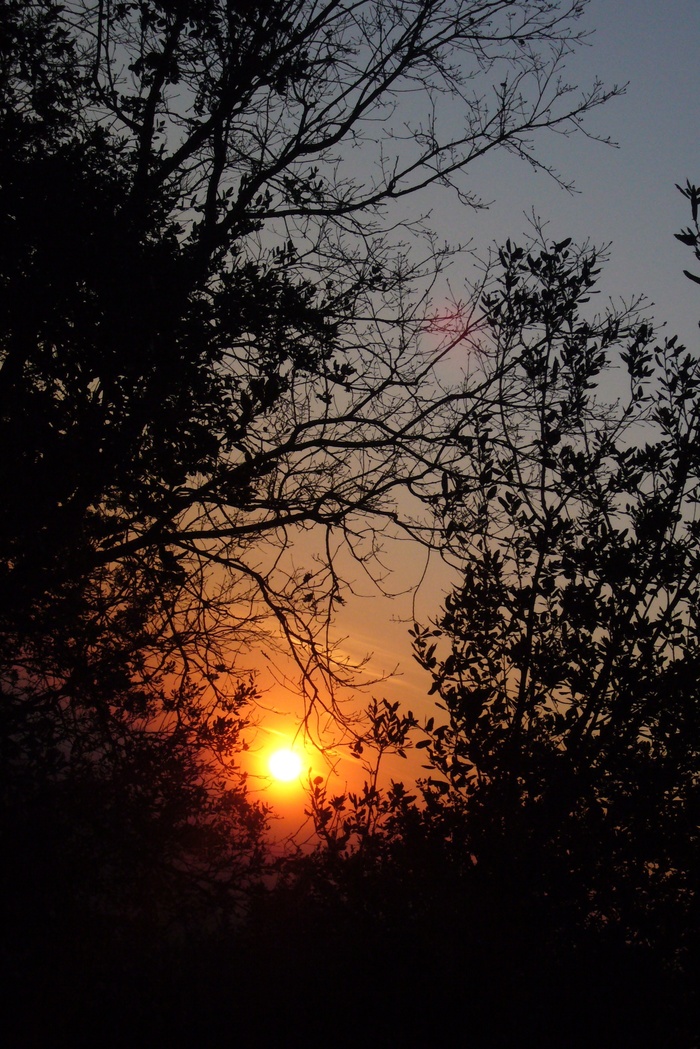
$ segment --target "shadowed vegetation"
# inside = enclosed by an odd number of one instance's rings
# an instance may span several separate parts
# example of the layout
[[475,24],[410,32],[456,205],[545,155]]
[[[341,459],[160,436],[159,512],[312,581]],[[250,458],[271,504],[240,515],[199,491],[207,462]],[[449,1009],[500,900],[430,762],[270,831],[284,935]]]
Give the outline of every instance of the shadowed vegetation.
[[[541,133],[579,131],[587,114],[619,91],[597,84],[578,92],[559,76],[580,40],[581,2],[441,0],[317,4],[308,0],[7,1],[0,12],[0,588],[0,815],[7,888],[3,897],[10,1045],[66,1038],[76,1044],[192,1044],[193,1038],[343,1042],[348,1002],[376,1041],[424,1045],[458,1026],[475,1045],[690,1044],[698,919],[697,484],[698,362],[671,338],[660,344],[635,310],[592,318],[584,307],[598,277],[595,253],[545,241],[502,249],[473,297],[471,327],[435,341],[430,294],[452,254],[401,201],[433,185],[453,190],[465,213],[482,205],[466,176],[475,159],[501,148],[545,169],[531,145]],[[415,745],[416,717],[376,701],[362,719],[338,700],[354,673],[332,642],[333,611],[351,589],[348,563],[382,583],[381,538],[394,534],[442,549],[463,580],[431,626],[414,628],[415,651],[442,706],[420,736],[429,774],[416,790],[382,787],[375,764],[362,793],[334,798],[321,780],[309,785],[319,844],[311,853],[273,861],[264,844],[268,812],[251,799],[239,761],[259,697],[255,672],[262,658],[289,660],[298,678],[309,727],[324,719],[367,760]],[[461,385],[440,378],[440,361],[462,340],[474,353],[474,371]],[[686,186],[694,223],[678,237],[698,253],[697,189]],[[618,402],[601,394],[611,368],[627,378]]]

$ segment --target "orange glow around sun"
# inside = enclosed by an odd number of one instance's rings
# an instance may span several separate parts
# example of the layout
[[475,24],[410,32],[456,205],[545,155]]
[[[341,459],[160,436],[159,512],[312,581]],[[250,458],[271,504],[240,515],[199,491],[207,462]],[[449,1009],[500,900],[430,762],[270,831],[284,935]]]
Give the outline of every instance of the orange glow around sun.
[[291,782],[299,778],[302,771],[303,764],[301,756],[295,751],[288,748],[284,748],[276,751],[271,754],[268,761],[268,766],[270,773],[274,779],[284,782]]

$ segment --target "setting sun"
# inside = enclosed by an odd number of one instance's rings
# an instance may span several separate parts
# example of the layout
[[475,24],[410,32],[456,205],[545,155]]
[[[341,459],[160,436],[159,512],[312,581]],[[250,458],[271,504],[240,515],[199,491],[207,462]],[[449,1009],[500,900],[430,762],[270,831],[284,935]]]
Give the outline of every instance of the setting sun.
[[298,753],[290,749],[280,749],[272,754],[269,759],[268,765],[271,775],[276,779],[285,782],[290,782],[298,778],[302,770],[302,759]]

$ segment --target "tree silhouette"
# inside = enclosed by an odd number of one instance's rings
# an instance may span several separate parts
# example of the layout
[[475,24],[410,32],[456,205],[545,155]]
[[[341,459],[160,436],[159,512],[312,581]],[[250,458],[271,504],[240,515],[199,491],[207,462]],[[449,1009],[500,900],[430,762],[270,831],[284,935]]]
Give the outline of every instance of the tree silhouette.
[[[429,498],[459,580],[433,625],[413,628],[415,656],[431,677],[437,708],[416,745],[426,757],[426,775],[411,794],[398,782],[383,790],[369,774],[363,791],[332,796],[323,782],[311,783],[310,803],[321,845],[312,855],[293,858],[277,890],[276,905],[293,930],[315,928],[315,953],[341,938],[352,958],[338,983],[345,988],[369,954],[382,972],[382,998],[411,1019],[404,1036],[422,1045],[463,1025],[472,1045],[641,1045],[694,1046],[697,1032],[700,723],[698,697],[698,534],[700,364],[674,337],[660,338],[641,313],[641,303],[597,311],[591,306],[604,256],[566,241],[551,244],[540,231],[524,248],[508,242],[491,261],[477,293],[485,313],[485,333],[472,339],[471,397],[463,411],[448,406],[453,456]],[[411,747],[416,719],[385,701],[369,709],[376,753]],[[409,1010],[417,974],[424,1009]],[[332,978],[318,997],[338,1007]]]
[[542,239],[523,248],[507,243],[487,281],[483,302],[491,337],[484,348],[482,366],[497,379],[495,399],[454,420],[453,438],[462,450],[462,466],[450,472],[434,501],[461,577],[433,628],[415,628],[415,650],[448,719],[430,719],[425,747],[437,777],[426,787],[435,804],[454,805],[463,815],[467,845],[484,869],[503,879],[504,892],[558,905],[562,923],[653,947],[684,963],[694,956],[698,923],[698,775],[700,771],[700,708],[698,704],[698,533],[700,365],[674,337],[660,339],[636,311],[588,313],[600,268],[596,252]]
[[[581,3],[425,2],[412,5],[275,2],[243,5],[220,0],[126,3],[9,0],[0,13],[1,230],[0,427],[2,438],[0,532],[3,818],[13,874],[12,917],[21,938],[28,913],[39,931],[63,903],[66,925],[88,912],[171,919],[210,902],[232,908],[259,869],[264,812],[249,802],[236,761],[255,688],[251,668],[261,649],[283,647],[296,661],[311,704],[333,706],[333,685],[344,673],[328,642],[327,625],[343,590],[339,548],[371,572],[379,534],[387,526],[417,530],[397,513],[394,492],[424,482],[442,462],[441,409],[464,392],[437,395],[431,380],[442,350],[421,346],[431,283],[447,255],[427,237],[422,256],[395,239],[421,231],[419,218],[402,223],[392,204],[432,184],[451,184],[470,207],[479,205],[461,173],[489,150],[505,148],[537,164],[529,135],[541,130],[577,131],[586,113],[614,94],[597,84],[579,96],[556,75],[577,42]],[[294,545],[314,532],[316,547]]]
[[[405,297],[426,265],[411,262],[386,239],[380,219],[388,204],[423,185],[452,181],[471,160],[500,145],[532,158],[527,137],[537,129],[575,130],[585,113],[610,96],[599,84],[577,99],[553,75],[578,38],[574,23],[582,5],[421,3],[408,8],[368,2],[350,13],[340,5],[196,3],[103,4],[99,3],[9,5],[6,11],[5,92],[8,293],[11,297],[3,372],[4,426],[17,451],[6,478],[13,593],[28,585],[46,591],[42,572],[88,573],[119,562],[154,559],[166,574],[177,564],[188,580],[227,579],[226,599],[256,610],[241,617],[259,639],[263,616],[300,651],[322,658],[322,628],[341,586],[327,555],[340,540],[363,560],[372,555],[367,520],[392,517],[391,494],[399,484],[433,466],[430,376],[436,357],[415,347],[425,303]],[[445,138],[437,116],[412,130],[411,146],[387,119],[409,86],[429,108],[438,96],[459,108],[464,127],[457,138]],[[282,555],[305,528],[319,525],[330,533],[320,557],[296,571]],[[480,70],[506,78],[491,97],[465,94]],[[363,163],[356,174],[346,151],[362,141]],[[26,505],[36,507],[37,520],[27,527]],[[215,586],[197,583],[213,605]],[[305,671],[312,657],[297,655]]]

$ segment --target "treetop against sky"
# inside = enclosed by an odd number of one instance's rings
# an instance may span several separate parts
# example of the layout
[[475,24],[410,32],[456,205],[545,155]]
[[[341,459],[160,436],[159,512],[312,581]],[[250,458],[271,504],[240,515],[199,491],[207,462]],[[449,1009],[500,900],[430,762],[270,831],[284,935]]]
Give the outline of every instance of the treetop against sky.
[[[108,632],[129,648],[124,609],[138,592],[141,655],[125,658],[157,708],[164,693],[152,687],[174,660],[181,683],[167,701],[195,718],[194,677],[210,695],[213,718],[232,687],[238,702],[248,695],[248,652],[287,644],[311,705],[326,706],[345,670],[328,645],[329,627],[351,580],[382,573],[377,547],[386,528],[425,542],[432,525],[409,518],[399,493],[429,494],[451,463],[442,427],[453,411],[483,395],[473,364],[479,332],[435,332],[434,317],[442,309],[445,266],[459,284],[459,262],[441,245],[447,216],[449,239],[468,240],[493,215],[498,227],[534,186],[564,212],[556,182],[575,180],[580,157],[615,155],[576,131],[607,139],[606,113],[623,112],[634,92],[616,100],[614,56],[604,51],[610,77],[589,76],[599,44],[620,25],[596,3],[423,2],[417,4],[273,2],[248,5],[184,1],[176,4],[8,4],[3,73],[7,141],[5,186],[11,202],[5,256],[12,292],[3,359],[4,426],[19,454],[5,467],[11,499],[4,513],[10,587],[16,606],[11,628],[32,636],[62,608],[79,619],[98,609]],[[56,680],[70,681],[77,648],[68,644],[52,648]],[[470,372],[468,385],[440,383],[435,366],[451,351],[450,373]],[[638,7],[630,42],[653,22],[653,4]],[[598,12],[601,31],[583,51],[580,33],[594,26]],[[298,558],[309,530],[319,537],[314,554]],[[79,659],[91,667],[94,655],[86,638]],[[485,213],[478,207],[494,195],[501,202]],[[680,48],[677,21],[668,34]]]
[[[652,1016],[654,1045],[696,1045],[685,1005],[697,991],[700,607],[700,361],[673,333],[681,298],[697,314],[700,191],[694,186],[697,5],[555,0],[326,0],[34,0],[9,0],[0,6],[0,586],[0,822],[10,888],[2,898],[24,1035],[40,998],[46,1031],[120,1019],[108,1039],[147,1019],[159,1034],[179,1026],[255,1032],[289,986],[288,1012],[336,1032],[347,1011],[394,1002],[435,1041],[435,1019],[515,1045],[525,1016],[543,1046],[585,1031],[577,1044],[604,1044],[612,1023],[641,1046]],[[648,319],[639,294],[668,286],[636,278],[658,272],[674,286],[666,331]],[[306,840],[271,847],[268,801],[287,816],[284,834],[306,820]],[[284,945],[276,970],[264,945]],[[416,971],[428,980],[416,1009]],[[412,658],[421,674],[399,677]]]

